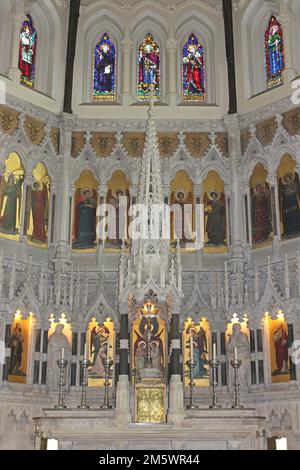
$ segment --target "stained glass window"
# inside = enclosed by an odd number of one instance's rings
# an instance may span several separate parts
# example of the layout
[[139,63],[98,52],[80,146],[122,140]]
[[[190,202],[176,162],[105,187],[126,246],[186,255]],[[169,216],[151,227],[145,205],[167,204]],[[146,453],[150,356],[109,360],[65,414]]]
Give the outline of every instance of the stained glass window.
[[283,83],[283,78],[282,73],[285,67],[284,52],[283,36],[281,24],[278,21],[275,16],[271,16],[268,27],[265,33],[265,53],[266,69],[267,87],[270,88],[277,85]]
[[117,56],[116,51],[116,47],[112,42],[107,33],[104,33],[94,50],[94,72],[93,95],[93,101],[114,101],[116,98],[116,60]]
[[197,38],[194,34],[191,34],[188,39],[187,43],[184,45],[182,53],[182,76],[183,98],[184,101],[199,101],[205,99],[205,70],[204,51],[203,47],[199,42]]
[[19,69],[21,72],[21,83],[31,88],[34,88],[35,68],[36,51],[37,43],[37,33],[33,25],[33,21],[30,15],[27,15],[25,20],[23,23],[20,34],[19,51]]
[[159,47],[154,40],[153,36],[149,32],[145,37],[139,48],[138,57],[138,82],[137,97],[138,101],[143,101],[147,99],[149,95],[150,91],[150,85],[153,84],[155,89],[153,90],[154,96],[157,100],[160,98],[160,51]]

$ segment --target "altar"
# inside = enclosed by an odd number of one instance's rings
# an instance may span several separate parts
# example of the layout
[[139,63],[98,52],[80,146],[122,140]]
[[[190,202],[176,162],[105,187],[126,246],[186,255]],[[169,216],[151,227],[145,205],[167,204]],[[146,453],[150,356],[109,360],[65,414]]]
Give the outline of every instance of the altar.
[[157,424],[125,423],[120,421],[116,412],[112,410],[107,411],[91,410],[87,411],[74,409],[60,411],[51,409],[44,409],[41,417],[34,418],[35,432],[35,450],[45,449],[48,438],[58,440],[58,450],[199,450],[248,450],[266,450],[265,428],[265,418],[256,415],[255,410],[242,409],[238,410],[227,409],[217,410],[202,409],[185,412],[181,423],[175,425],[168,422]]

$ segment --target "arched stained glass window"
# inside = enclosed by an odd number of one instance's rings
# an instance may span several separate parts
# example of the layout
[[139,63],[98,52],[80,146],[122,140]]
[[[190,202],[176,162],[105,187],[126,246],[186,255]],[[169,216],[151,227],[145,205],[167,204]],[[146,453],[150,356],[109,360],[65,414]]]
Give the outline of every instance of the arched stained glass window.
[[202,45],[198,41],[197,37],[192,33],[189,37],[187,42],[184,46],[182,52],[182,77],[183,99],[185,101],[200,101],[205,99],[205,71],[204,50]]
[[282,73],[285,67],[283,37],[282,28],[276,17],[272,15],[270,19],[268,27],[265,33],[265,55],[266,69],[267,87],[269,88],[283,83],[283,78]]
[[21,72],[21,83],[28,87],[32,88],[34,87],[35,71],[36,47],[37,47],[37,33],[33,25],[33,21],[31,16],[27,15],[25,20],[23,23],[20,34],[19,53],[19,69]]
[[116,60],[117,56],[116,51],[116,47],[112,42],[107,33],[105,33],[101,38],[100,42],[95,46],[94,53],[93,99],[95,101],[114,101],[116,98]]
[[153,36],[149,32],[145,37],[139,48],[138,55],[138,78],[137,97],[138,101],[143,101],[147,99],[149,95],[150,91],[150,85],[153,84],[154,86],[154,96],[158,101],[160,97],[160,51],[159,47],[154,40]]

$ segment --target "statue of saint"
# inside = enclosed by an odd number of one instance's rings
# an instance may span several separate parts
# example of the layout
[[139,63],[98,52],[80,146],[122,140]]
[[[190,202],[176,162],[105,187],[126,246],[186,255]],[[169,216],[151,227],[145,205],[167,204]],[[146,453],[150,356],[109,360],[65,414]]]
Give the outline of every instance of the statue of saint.
[[62,350],[64,347],[64,357],[68,362],[66,369],[66,383],[67,389],[70,382],[69,378],[70,372],[70,361],[72,353],[71,347],[67,338],[65,334],[63,334],[64,325],[60,323],[56,326],[55,331],[49,338],[48,343],[48,350],[47,373],[47,383],[49,390],[56,390],[57,388],[59,377],[59,370],[57,362],[62,356]]
[[227,351],[229,363],[229,367],[230,387],[234,386],[233,385],[233,368],[230,363],[234,358],[234,349],[237,348],[238,359],[242,362],[239,371],[239,377],[241,390],[251,392],[251,367],[250,344],[247,335],[243,332],[239,323],[233,325],[232,331],[232,335],[230,335],[227,345]]

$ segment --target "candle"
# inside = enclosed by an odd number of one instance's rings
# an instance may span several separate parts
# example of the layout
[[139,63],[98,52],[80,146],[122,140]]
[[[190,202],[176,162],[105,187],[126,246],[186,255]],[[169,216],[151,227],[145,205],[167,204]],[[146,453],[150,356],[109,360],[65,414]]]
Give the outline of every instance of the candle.
[[64,360],[64,356],[65,350],[66,349],[62,348],[61,360]]
[[234,349],[234,359],[236,363],[238,359],[238,350],[236,346]]
[[191,334],[190,339],[190,359],[193,360],[193,345],[194,347],[193,342],[193,337]]
[[84,359],[87,360],[88,358],[88,352],[87,343],[85,343],[84,350]]
[[216,359],[216,343],[213,343],[213,360],[215,363]]
[[109,361],[110,346],[110,341],[108,336],[107,343],[107,361]]

